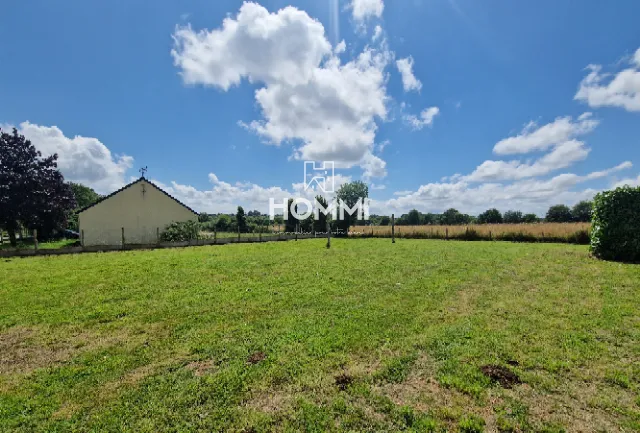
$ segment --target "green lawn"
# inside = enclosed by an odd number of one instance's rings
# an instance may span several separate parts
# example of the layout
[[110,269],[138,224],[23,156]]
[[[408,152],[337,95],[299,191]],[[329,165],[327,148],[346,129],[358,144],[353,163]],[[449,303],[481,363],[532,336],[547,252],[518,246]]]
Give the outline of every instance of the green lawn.
[[[640,266],[596,261],[588,256],[587,246],[412,240],[363,239],[333,240],[331,250],[324,249],[325,240],[218,246],[3,260],[0,264],[0,431],[120,431],[143,432],[176,431],[395,431],[403,429],[414,431],[640,431]],[[509,389],[482,374],[488,364],[504,367],[520,378]]]

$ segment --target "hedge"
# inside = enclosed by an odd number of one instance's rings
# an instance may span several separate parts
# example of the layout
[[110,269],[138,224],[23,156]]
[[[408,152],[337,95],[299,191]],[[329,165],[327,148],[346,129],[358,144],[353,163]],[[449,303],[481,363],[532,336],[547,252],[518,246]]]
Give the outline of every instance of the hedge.
[[606,260],[633,262],[640,262],[640,187],[634,187],[624,186],[611,191],[606,191],[596,195],[594,202],[591,236],[591,251],[596,257]]

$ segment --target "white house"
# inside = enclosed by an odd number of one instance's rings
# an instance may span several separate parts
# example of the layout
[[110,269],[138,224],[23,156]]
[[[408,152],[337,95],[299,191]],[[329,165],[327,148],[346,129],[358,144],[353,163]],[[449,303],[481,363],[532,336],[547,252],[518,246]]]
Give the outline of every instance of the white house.
[[79,213],[79,228],[83,246],[102,245],[122,245],[124,239],[124,244],[144,244],[155,243],[165,227],[172,222],[197,221],[199,216],[195,211],[182,203],[142,176],[141,178],[131,183],[83,209]]

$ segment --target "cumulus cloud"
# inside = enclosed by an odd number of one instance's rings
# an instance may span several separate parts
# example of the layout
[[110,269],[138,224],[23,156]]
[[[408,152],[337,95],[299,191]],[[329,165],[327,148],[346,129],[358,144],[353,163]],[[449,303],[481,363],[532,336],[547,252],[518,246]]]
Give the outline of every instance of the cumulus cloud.
[[581,82],[574,99],[585,102],[591,107],[595,108],[607,106],[623,108],[628,111],[640,111],[640,47],[631,58],[629,62],[630,67],[622,70],[614,74],[602,73],[602,65],[590,65],[587,67],[590,72]]
[[397,60],[395,65],[401,74],[403,86],[405,92],[414,91],[420,91],[422,87],[421,81],[416,78],[413,71],[414,60],[410,55],[409,57]]
[[543,151],[567,141],[575,137],[586,134],[594,130],[600,122],[592,118],[592,114],[588,112],[583,114],[574,122],[571,116],[559,117],[552,122],[539,127],[534,121],[527,124],[519,135],[501,140],[494,147],[494,153],[503,155],[510,154],[523,154],[535,151]]
[[434,119],[440,112],[439,108],[434,106],[426,109],[421,112],[419,117],[414,115],[404,115],[403,118],[405,122],[409,125],[415,130],[420,130],[427,126],[432,126]]
[[379,18],[382,16],[384,9],[384,4],[383,0],[353,0],[351,3],[352,14],[354,19],[360,21],[368,19],[366,18],[375,17]]
[[[173,181],[167,184],[157,180],[152,181],[157,185],[182,202],[199,212],[216,213],[235,213],[238,206],[242,206],[246,210],[257,210],[263,213],[268,213],[270,198],[277,204],[285,202],[290,198],[304,198],[312,201],[317,195],[322,195],[330,201],[334,199],[336,193],[326,193],[318,189],[316,185],[307,189],[303,183],[292,183],[289,189],[276,186],[265,187],[251,182],[237,182],[233,184],[222,180],[214,173],[210,173],[208,178],[212,188],[203,190]],[[328,183],[334,185],[337,192],[341,185],[352,181],[351,177],[337,174],[327,179]]]
[[125,155],[113,155],[107,146],[96,138],[79,136],[68,137],[56,126],[41,126],[27,121],[20,124],[18,128],[19,133],[25,136],[45,156],[58,153],[58,166],[66,180],[84,184],[94,189],[100,193],[110,193],[126,184],[126,172],[133,166],[133,157]]
[[599,191],[590,188],[574,191],[574,187],[591,179],[590,175],[582,176],[570,173],[559,175],[547,180],[531,179],[522,180],[508,184],[496,182],[491,182],[475,184],[464,181],[430,183],[422,186],[415,191],[384,202],[376,201],[372,203],[371,213],[386,212],[402,213],[414,208],[419,209],[423,212],[442,212],[448,208],[454,207],[466,213],[477,214],[492,206],[504,211],[511,209],[517,209],[543,215],[550,205],[560,203],[573,204],[581,200],[590,199]]
[[[264,119],[242,124],[275,145],[285,142],[294,142],[294,158],[309,160],[332,160],[346,167],[361,165],[366,171],[374,159],[373,151],[378,119],[385,119],[387,115],[387,96],[384,70],[393,56],[385,48],[379,49],[367,48],[352,60],[344,63],[335,55],[331,45],[325,36],[323,25],[295,7],[288,7],[272,13],[256,3],[244,3],[236,17],[227,17],[219,29],[195,31],[190,27],[179,27],[174,34],[175,44],[172,55],[185,83],[214,86],[226,91],[232,86],[240,84],[243,79],[263,85],[254,93]],[[368,173],[383,173],[385,170],[375,169]],[[365,5],[355,5],[362,14]],[[336,52],[344,48],[339,45]]]

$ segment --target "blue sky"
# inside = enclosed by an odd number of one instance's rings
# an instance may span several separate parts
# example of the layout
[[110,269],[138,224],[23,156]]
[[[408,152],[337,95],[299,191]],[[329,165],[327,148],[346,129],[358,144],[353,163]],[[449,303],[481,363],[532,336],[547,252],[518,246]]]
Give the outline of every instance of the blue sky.
[[0,24],[4,63],[0,71],[0,125],[17,127],[45,153],[57,152],[65,178],[85,183],[105,194],[137,177],[139,167],[149,166],[148,176],[198,211],[230,212],[238,205],[267,211],[269,197],[310,196],[303,188],[303,160],[334,160],[337,166],[335,182],[362,179],[371,184],[372,212],[401,213],[411,209],[440,212],[452,206],[470,214],[494,207],[543,213],[550,204],[573,203],[618,184],[640,184],[640,32],[637,25],[640,6],[636,1],[601,2],[429,0],[397,1],[383,0],[264,1],[244,4],[239,1],[129,1],[99,2],[33,0],[4,4]]

